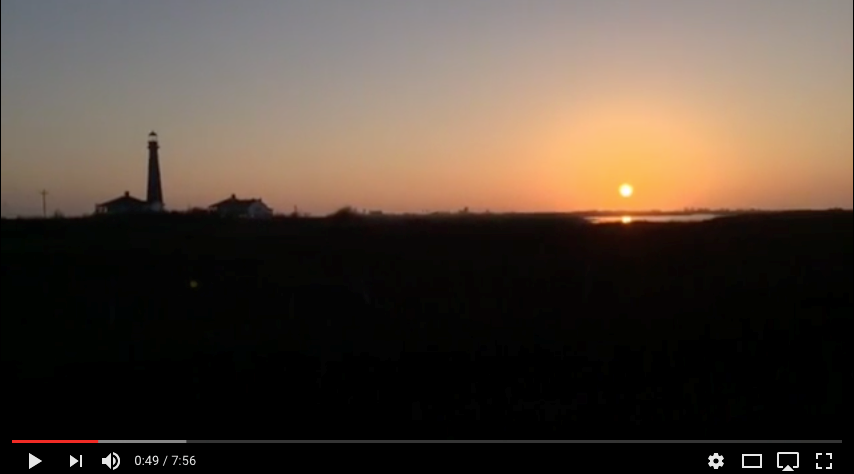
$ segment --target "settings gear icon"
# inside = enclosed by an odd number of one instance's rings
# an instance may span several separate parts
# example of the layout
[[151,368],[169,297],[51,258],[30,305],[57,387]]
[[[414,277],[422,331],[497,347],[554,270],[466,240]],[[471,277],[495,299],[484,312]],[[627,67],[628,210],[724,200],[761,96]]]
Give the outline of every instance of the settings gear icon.
[[720,467],[724,465],[724,457],[720,455],[717,453],[713,454],[715,455],[709,456],[709,461],[708,465],[716,470],[720,468]]

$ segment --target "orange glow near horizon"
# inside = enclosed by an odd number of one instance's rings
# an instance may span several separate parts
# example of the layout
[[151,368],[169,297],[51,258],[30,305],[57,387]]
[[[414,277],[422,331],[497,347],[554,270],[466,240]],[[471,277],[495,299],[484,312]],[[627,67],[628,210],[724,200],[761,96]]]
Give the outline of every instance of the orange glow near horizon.
[[[720,158],[735,155],[723,145],[733,140],[724,138],[723,128],[712,121],[713,113],[702,119],[705,103],[662,98],[641,102],[625,97],[599,103],[591,101],[563,120],[556,120],[549,133],[541,138],[546,145],[541,150],[546,164],[554,173],[543,173],[543,179],[555,193],[555,197],[575,209],[643,210],[714,206],[715,196],[711,191],[720,185],[720,171],[726,164]],[[617,194],[613,194],[613,174],[617,172],[632,176],[633,184],[624,183]],[[640,186],[645,190],[642,197],[634,192]],[[670,106],[673,102],[687,105]],[[624,209],[629,202],[631,209]]]

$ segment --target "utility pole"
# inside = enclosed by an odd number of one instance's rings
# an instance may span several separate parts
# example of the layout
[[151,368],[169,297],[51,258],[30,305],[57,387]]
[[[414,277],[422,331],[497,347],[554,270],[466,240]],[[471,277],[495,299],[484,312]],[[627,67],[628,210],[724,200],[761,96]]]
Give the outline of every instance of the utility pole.
[[42,198],[43,216],[45,218],[47,218],[47,197],[48,193],[46,190],[42,190],[40,194],[41,194]]

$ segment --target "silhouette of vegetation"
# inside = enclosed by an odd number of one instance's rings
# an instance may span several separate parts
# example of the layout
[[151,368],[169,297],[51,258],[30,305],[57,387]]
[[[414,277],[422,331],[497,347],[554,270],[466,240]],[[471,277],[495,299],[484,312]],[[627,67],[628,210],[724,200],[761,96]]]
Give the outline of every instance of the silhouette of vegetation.
[[347,206],[340,209],[329,215],[330,219],[338,221],[352,221],[357,219],[361,217],[360,213],[354,208],[350,206]]
[[189,209],[185,212],[185,214],[192,215],[208,215],[213,213],[210,210],[205,208],[194,207]]
[[112,434],[138,429],[126,419],[155,420],[162,431],[230,440],[236,433],[256,439],[467,439],[608,439],[798,439],[809,435],[841,439],[842,385],[848,374],[841,347],[852,310],[854,219],[850,212],[747,216],[680,224],[587,225],[554,216],[524,217],[364,218],[348,226],[329,225],[328,219],[223,220],[206,216],[171,215],[92,219],[2,220],[2,357],[13,406],[29,413],[28,426],[75,426],[80,413],[110,413]]

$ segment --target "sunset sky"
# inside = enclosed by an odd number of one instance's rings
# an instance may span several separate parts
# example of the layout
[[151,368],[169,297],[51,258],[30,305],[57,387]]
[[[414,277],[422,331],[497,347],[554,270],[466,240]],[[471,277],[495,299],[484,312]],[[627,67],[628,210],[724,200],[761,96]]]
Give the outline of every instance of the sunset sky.
[[[686,207],[851,208],[854,144],[854,26],[851,0],[20,0],[2,0],[2,215],[41,214],[41,189],[49,190],[49,207],[70,215],[92,212],[95,204],[127,192],[145,198],[147,133],[155,129],[160,135],[166,207],[205,206],[232,195],[260,197],[280,212],[290,212],[294,206],[320,215],[345,205],[393,212],[434,210],[563,211],[594,209],[680,209]],[[625,200],[618,191],[623,182],[634,185],[635,196]]]

